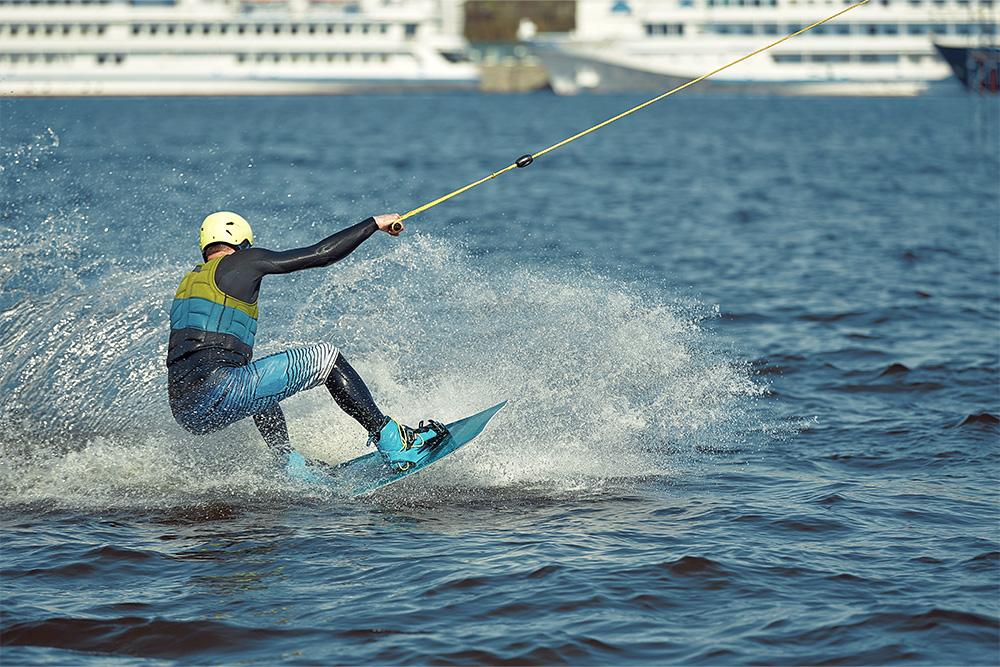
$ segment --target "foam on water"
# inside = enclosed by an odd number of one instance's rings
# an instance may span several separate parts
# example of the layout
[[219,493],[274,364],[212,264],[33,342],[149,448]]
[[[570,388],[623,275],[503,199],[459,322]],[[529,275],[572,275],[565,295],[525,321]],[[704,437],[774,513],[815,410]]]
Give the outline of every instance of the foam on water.
[[[474,487],[536,485],[559,489],[666,473],[698,448],[732,447],[760,425],[751,400],[763,390],[746,368],[729,357],[706,326],[717,310],[687,299],[593,276],[581,268],[500,267],[432,236],[419,234],[364,250],[332,268],[266,280],[262,292],[258,357],[290,346],[333,340],[366,380],[383,410],[408,423],[429,417],[450,422],[504,400],[510,402],[476,444],[421,476],[421,484]],[[271,468],[264,446],[248,420],[207,438],[188,436],[172,421],[167,405],[164,361],[170,297],[187,266],[175,262],[152,267],[130,259],[88,255],[85,214],[56,214],[3,249],[12,266],[0,292],[0,340],[4,462],[1,480],[8,501],[29,502],[55,499],[68,504],[174,503],[198,494],[288,493],[292,487]],[[335,463],[366,452],[364,431],[333,404],[325,391],[315,389],[284,402],[294,444],[306,455]]]

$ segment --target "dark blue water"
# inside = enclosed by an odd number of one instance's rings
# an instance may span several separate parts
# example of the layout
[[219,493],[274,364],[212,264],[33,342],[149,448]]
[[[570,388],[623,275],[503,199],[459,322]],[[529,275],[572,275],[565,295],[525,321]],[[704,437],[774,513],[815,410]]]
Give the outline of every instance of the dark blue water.
[[[258,354],[327,339],[341,346],[387,412],[406,421],[455,419],[505,399],[511,402],[480,439],[443,463],[364,499],[342,499],[277,478],[250,423],[202,439],[185,434],[169,417],[163,364],[169,302],[180,278],[197,259],[197,226],[214,209],[236,209],[253,223],[259,244],[277,249],[305,245],[371,214],[408,211],[644,101],[635,97],[452,96],[284,99],[3,100],[0,105],[3,199],[0,276],[0,527],[2,531],[2,664],[7,665],[463,664],[992,665],[1000,663],[1000,160],[996,106],[967,98],[861,100],[671,97],[416,216],[398,240],[379,234],[337,266],[264,282]],[[364,452],[364,433],[318,389],[286,402],[293,442],[306,455],[338,462]]]

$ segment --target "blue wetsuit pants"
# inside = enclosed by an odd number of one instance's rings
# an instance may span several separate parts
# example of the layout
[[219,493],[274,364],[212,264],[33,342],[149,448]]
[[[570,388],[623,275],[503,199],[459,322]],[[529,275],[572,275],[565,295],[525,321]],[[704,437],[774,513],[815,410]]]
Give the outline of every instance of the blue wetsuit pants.
[[181,399],[171,402],[175,418],[188,431],[200,434],[211,433],[252,415],[269,445],[277,445],[282,439],[287,443],[287,432],[278,403],[298,392],[325,384],[338,405],[370,432],[377,431],[385,417],[377,407],[363,381],[332,344],[322,343],[312,346],[292,349],[265,357],[242,366],[219,365]]

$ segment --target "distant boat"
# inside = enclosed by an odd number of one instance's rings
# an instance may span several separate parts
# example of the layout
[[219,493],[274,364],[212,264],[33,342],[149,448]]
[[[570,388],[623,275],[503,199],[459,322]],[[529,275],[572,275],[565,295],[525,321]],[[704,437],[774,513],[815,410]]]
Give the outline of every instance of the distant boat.
[[0,0],[0,96],[93,96],[321,94],[384,91],[477,89],[480,70],[465,58],[466,47],[456,0],[64,0],[60,1]]
[[956,77],[965,88],[973,92],[997,94],[1000,90],[1000,47],[994,46],[968,47],[955,47],[936,44],[938,50],[951,67]]
[[[546,66],[553,90],[564,95],[585,92],[652,92],[669,90],[714,70],[853,4],[854,0],[820,1],[790,0],[577,0],[576,27],[571,33],[535,33],[534,27],[526,21],[519,34]],[[938,88],[946,91],[953,84],[951,69],[935,49],[934,40],[944,40],[968,47],[996,38],[998,29],[996,0],[872,0],[838,18],[784,42],[685,90],[694,93],[724,92],[830,96],[913,96]]]

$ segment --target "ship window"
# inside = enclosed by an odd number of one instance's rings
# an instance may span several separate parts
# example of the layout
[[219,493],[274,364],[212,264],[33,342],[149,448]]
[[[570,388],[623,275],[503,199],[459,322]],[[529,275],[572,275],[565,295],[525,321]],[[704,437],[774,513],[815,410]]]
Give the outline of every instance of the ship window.
[[798,63],[802,62],[802,54],[776,54],[772,56],[776,63]]
[[327,34],[333,34],[335,28],[333,24],[327,24],[326,26],[326,30]]
[[838,63],[849,62],[850,58],[849,54],[812,54],[810,61],[818,63]]
[[646,34],[650,36],[667,35],[683,35],[683,24],[672,24],[645,24]]
[[916,23],[914,24],[907,24],[907,34],[912,35],[921,35],[926,33],[928,27],[923,24]]
[[343,26],[344,34],[351,34],[352,30],[352,25],[350,24],[346,24]]
[[404,27],[404,33],[407,38],[412,38],[416,36],[418,26],[415,24],[406,24]]
[[384,35],[388,33],[388,28],[390,27],[386,24],[382,24],[381,26],[380,24],[380,33]]
[[370,26],[367,24],[363,24],[361,27],[362,33],[368,35],[370,30]]
[[281,33],[281,25],[279,24],[273,24],[272,29],[273,34],[278,35]]
[[210,35],[212,26],[209,24],[203,24],[202,27],[202,33],[205,35]]
[[315,35],[317,30],[317,29],[316,25],[312,24],[310,24],[308,28],[308,33],[311,35]]
[[898,54],[861,54],[860,61],[864,63],[891,63],[898,62]]
[[228,24],[220,24],[218,28],[219,33],[223,35],[227,34],[228,28]]
[[247,27],[245,24],[239,24],[237,28],[238,35],[242,35],[246,33]]
[[290,27],[290,31],[292,35],[298,34],[300,26],[297,24],[292,24]]
[[259,35],[263,34],[265,27],[261,24],[257,24],[255,28],[255,32]]
[[847,35],[851,34],[851,25],[842,23],[840,24],[835,24],[833,27],[835,34],[842,35]]
[[942,35],[947,34],[947,26],[943,24],[933,24],[929,26],[931,32],[938,35]]
[[777,24],[762,24],[762,30],[763,34],[770,35],[777,35],[779,31]]
[[158,34],[159,26],[155,24],[151,24],[149,28],[150,35],[154,35]]
[[996,34],[996,24],[981,24],[981,30],[982,34],[987,35],[992,35]]

